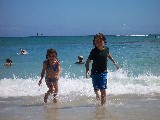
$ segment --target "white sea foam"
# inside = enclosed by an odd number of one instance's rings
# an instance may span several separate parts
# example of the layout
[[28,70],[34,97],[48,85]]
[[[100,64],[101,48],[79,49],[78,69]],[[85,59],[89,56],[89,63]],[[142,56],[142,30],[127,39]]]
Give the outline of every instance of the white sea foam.
[[[120,71],[114,72],[109,72],[108,75],[108,94],[113,94],[117,95],[124,94],[160,94],[160,78],[159,76],[149,75],[141,75],[137,77],[128,77],[127,74],[119,70]],[[47,88],[45,84],[44,79],[41,86],[38,86],[38,82],[40,78],[38,77],[23,79],[14,77],[16,78],[12,79],[9,79],[5,78],[0,80],[0,96],[3,97],[7,97],[26,96],[36,96],[44,94],[48,89]],[[82,96],[80,95],[89,96],[94,96],[94,95],[91,78],[87,79],[83,77],[79,78],[70,78],[66,77],[61,77],[59,80],[59,95],[66,96],[70,95],[71,96]]]

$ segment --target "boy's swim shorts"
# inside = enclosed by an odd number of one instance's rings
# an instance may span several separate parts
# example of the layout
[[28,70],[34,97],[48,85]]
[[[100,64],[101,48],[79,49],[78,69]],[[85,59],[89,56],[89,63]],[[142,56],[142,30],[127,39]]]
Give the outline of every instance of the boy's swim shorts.
[[100,74],[91,75],[92,81],[93,86],[95,90],[99,90],[98,89],[102,90],[107,88],[107,74],[108,73],[104,72]]

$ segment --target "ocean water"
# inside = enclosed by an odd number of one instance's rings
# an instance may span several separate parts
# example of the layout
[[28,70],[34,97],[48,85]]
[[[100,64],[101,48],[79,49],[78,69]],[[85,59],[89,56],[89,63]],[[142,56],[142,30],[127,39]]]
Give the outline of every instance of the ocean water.
[[[91,105],[95,103],[94,97],[95,97],[91,81],[91,78],[85,79],[85,68],[84,64],[75,64],[78,55],[82,55],[85,62],[90,52],[94,46],[92,44],[93,36],[62,36],[60,37],[12,37],[0,38],[0,93],[1,103],[7,104],[7,106],[9,102],[13,107],[13,104],[20,105],[34,105],[34,110],[38,106],[42,106],[43,100],[43,95],[48,90],[43,79],[42,86],[38,86],[38,82],[40,78],[41,68],[42,70],[42,64],[46,56],[46,52],[48,48],[52,48],[56,49],[58,54],[58,58],[61,64],[62,72],[61,76],[59,80],[59,97],[61,102],[66,103],[70,105],[69,102],[74,101],[74,105],[77,106],[76,101],[78,100],[82,102],[86,105],[88,103],[91,108],[95,105]],[[133,100],[137,98],[136,96],[151,96],[151,99],[160,94],[160,39],[156,38],[153,36],[107,36],[107,45],[110,49],[110,52],[115,60],[118,64],[120,68],[118,71],[112,63],[113,62],[108,61],[108,83],[107,96],[113,99],[109,101],[110,106],[115,102],[112,97],[117,96],[116,99],[120,99],[119,96],[122,96],[127,99],[129,98],[123,96],[133,96]],[[13,65],[9,67],[4,65],[6,58],[10,58],[13,62]],[[18,55],[20,48],[24,49],[29,53],[25,55]],[[122,101],[118,103],[118,105],[122,105]],[[5,107],[1,104],[1,110]],[[20,108],[12,108],[17,110]],[[137,100],[134,104],[137,104]],[[72,108],[76,110],[76,107]],[[81,107],[79,111],[84,107]],[[159,110],[159,106],[156,110]],[[19,103],[20,99],[22,101]],[[4,111],[0,113],[2,114]],[[90,66],[91,69],[91,63]]]
[[[57,50],[58,54],[58,59],[60,60],[62,71],[61,77],[59,81],[60,91],[66,90],[66,92],[61,94],[66,94],[71,91],[78,92],[82,91],[84,89],[91,91],[92,90],[91,79],[85,79],[85,68],[84,64],[80,65],[76,64],[78,54],[84,56],[84,60],[85,62],[90,52],[93,47],[92,43],[93,37],[91,36],[79,36],[75,37],[21,37],[0,38],[0,96],[8,97],[11,96],[39,95],[37,83],[40,77],[41,70],[42,68],[42,64],[45,59],[46,52],[48,48],[53,48]],[[160,93],[160,43],[160,39],[157,39],[153,36],[132,36],[134,37],[128,36],[107,36],[107,45],[110,49],[110,52],[115,60],[121,68],[117,71],[112,62],[108,61],[108,88],[110,94],[146,94],[151,94]],[[13,62],[13,66],[9,67],[4,66],[5,60],[6,58],[10,58]],[[18,55],[21,47],[29,53],[25,55]],[[27,90],[33,87],[32,92]],[[88,92],[85,94],[91,94]],[[89,87],[89,89],[84,87]],[[91,69],[91,63],[90,66]]]

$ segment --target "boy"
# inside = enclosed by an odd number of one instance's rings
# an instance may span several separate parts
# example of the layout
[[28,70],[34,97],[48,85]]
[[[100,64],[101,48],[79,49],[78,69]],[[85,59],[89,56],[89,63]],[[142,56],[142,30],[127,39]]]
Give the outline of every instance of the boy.
[[58,83],[59,77],[61,73],[61,69],[59,61],[57,59],[57,54],[56,50],[55,50],[51,48],[52,49],[48,49],[47,52],[47,61],[46,59],[43,63],[43,66],[41,74],[41,78],[38,84],[39,85],[41,85],[43,77],[44,77],[45,71],[46,73],[46,75],[45,80],[46,84],[49,89],[45,94],[44,98],[44,102],[47,103],[48,96],[51,94],[53,95],[53,98],[54,102],[57,102],[56,98],[58,91]]
[[[99,33],[94,36],[93,45],[95,46],[90,53],[90,54],[86,62],[86,78],[88,77],[89,71],[89,63],[93,60],[91,72],[92,82],[94,89],[95,95],[96,93],[96,98],[99,100],[101,100],[101,105],[104,105],[106,102],[106,90],[105,90],[107,87],[107,57],[111,60],[118,70],[119,68],[119,67],[117,63],[115,62],[113,58],[109,52],[109,48],[104,46],[107,43],[106,40],[105,36],[103,34]],[[99,89],[101,93],[101,99],[100,97],[98,91],[99,93]]]

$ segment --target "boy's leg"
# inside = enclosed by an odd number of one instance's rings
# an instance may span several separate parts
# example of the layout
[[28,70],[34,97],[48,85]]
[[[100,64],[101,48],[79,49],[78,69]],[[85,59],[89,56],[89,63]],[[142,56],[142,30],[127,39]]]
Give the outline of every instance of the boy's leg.
[[106,102],[106,95],[107,81],[107,73],[102,73],[101,76],[100,81],[100,85],[101,99],[101,105],[104,105]]
[[104,105],[106,102],[106,90],[104,89],[99,91],[101,91],[101,105]]
[[94,91],[96,95],[96,99],[99,100],[100,100],[100,97],[98,92],[99,90],[98,89],[94,89]]
[[98,91],[99,93],[99,87],[98,89],[99,84],[99,80],[97,76],[98,75],[92,75],[92,82],[95,94],[96,94],[96,99],[99,100],[100,100],[100,97]]

